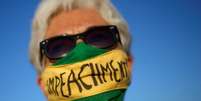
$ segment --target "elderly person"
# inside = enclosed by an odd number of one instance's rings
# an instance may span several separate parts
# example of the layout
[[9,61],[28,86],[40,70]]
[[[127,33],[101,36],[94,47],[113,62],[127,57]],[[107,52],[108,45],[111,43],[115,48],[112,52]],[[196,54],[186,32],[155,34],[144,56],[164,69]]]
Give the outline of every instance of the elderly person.
[[38,73],[38,82],[42,90],[47,97],[48,101],[118,101],[122,101],[126,90],[130,82],[131,61],[131,57],[129,49],[130,47],[130,37],[126,23],[113,6],[109,0],[42,0],[37,10],[33,20],[32,35],[30,43],[30,58],[33,65],[35,66]]

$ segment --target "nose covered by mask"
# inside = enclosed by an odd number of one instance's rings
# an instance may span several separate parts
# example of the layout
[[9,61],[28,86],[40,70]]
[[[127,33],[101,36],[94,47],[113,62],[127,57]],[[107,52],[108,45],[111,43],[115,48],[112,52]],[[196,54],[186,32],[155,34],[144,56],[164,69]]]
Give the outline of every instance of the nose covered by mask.
[[119,49],[114,49],[110,51],[103,49],[99,49],[95,47],[88,45],[84,43],[79,43],[74,49],[63,58],[59,60],[51,66],[47,66],[44,71],[41,75],[41,82],[44,86],[44,90],[47,97],[48,101],[122,101],[126,90],[130,82],[130,75],[131,75],[130,71],[131,67],[127,54],[123,51]]

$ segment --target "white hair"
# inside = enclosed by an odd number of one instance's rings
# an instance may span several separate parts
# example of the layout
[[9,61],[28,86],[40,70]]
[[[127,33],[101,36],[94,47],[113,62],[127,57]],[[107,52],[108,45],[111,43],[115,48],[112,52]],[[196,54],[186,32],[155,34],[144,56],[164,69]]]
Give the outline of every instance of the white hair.
[[40,60],[40,48],[39,44],[43,39],[44,41],[44,36],[47,29],[48,23],[48,22],[51,18],[51,16],[59,11],[59,9],[66,10],[70,10],[78,8],[87,8],[92,7],[97,10],[106,21],[110,24],[115,25],[118,27],[120,34],[121,41],[124,49],[126,52],[130,53],[129,51],[131,39],[128,29],[127,23],[126,22],[121,16],[115,8],[111,3],[110,0],[42,0],[37,9],[35,15],[33,19],[32,30],[32,34],[30,43],[29,52],[31,62],[36,68],[39,74],[43,71],[44,67],[44,62]]

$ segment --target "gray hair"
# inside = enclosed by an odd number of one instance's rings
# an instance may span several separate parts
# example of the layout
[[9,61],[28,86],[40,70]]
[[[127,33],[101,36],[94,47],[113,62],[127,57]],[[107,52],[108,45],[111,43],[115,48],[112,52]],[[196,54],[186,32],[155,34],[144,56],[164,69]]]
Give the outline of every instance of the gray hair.
[[68,10],[70,10],[78,8],[87,8],[92,7],[96,9],[106,21],[110,24],[115,25],[118,27],[120,34],[121,41],[123,45],[124,50],[129,53],[131,53],[129,51],[131,40],[131,38],[128,30],[128,26],[126,22],[121,16],[109,0],[42,0],[38,7],[38,8],[35,13],[35,15],[33,19],[32,28],[32,33],[29,50],[29,54],[31,63],[35,66],[37,71],[39,74],[43,71],[44,67],[44,62],[40,60],[40,49],[39,44],[43,39],[44,41],[44,36],[47,29],[48,23],[48,22],[51,18],[51,16],[59,11],[59,9]]

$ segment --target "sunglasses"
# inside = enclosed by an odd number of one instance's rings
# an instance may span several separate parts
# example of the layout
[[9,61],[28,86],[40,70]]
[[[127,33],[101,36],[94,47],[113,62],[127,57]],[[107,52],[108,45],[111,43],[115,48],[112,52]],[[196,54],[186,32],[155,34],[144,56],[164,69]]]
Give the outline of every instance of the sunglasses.
[[114,25],[108,25],[106,26],[96,26],[88,28],[85,32],[74,35],[67,35],[67,34],[59,36],[54,37],[49,39],[43,40],[45,41],[40,42],[40,46],[41,58],[42,60],[42,54],[45,54],[50,60],[54,60],[59,59],[63,57],[74,48],[76,47],[76,42],[78,39],[82,39],[86,44],[93,46],[97,48],[106,49],[110,49],[118,44],[116,43],[119,42],[121,43],[119,33],[119,32],[116,26]]

